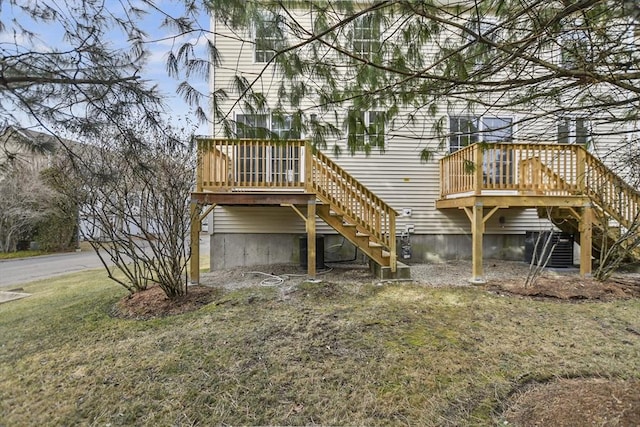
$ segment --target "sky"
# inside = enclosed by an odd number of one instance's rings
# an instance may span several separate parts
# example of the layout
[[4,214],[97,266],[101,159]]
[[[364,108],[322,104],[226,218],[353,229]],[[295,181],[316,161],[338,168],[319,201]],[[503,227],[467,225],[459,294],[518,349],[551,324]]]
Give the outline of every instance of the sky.
[[[151,12],[139,21],[140,27],[148,34],[148,38],[151,42],[147,44],[150,53],[140,76],[152,84],[157,84],[160,92],[164,96],[167,110],[167,120],[172,124],[180,127],[189,121],[195,122],[195,117],[190,107],[175,93],[180,80],[168,76],[165,63],[170,49],[174,49],[189,38],[185,37],[176,40],[167,37],[171,35],[171,30],[160,27],[162,16],[158,13],[152,11],[139,0],[105,0],[106,6],[114,10],[122,11],[122,4],[128,3]],[[21,25],[28,27],[39,35],[25,43],[33,43],[37,50],[50,48],[49,44],[59,48],[64,44],[61,27],[53,24],[35,23],[26,17],[17,7],[13,6],[6,0],[0,0],[0,20],[5,26],[4,31],[0,32],[0,43],[15,41],[11,29],[11,23],[14,19]],[[175,16],[180,15],[179,1],[169,0],[157,0],[156,3],[165,11]],[[207,91],[208,83],[201,77],[190,78],[190,83],[202,91]],[[201,135],[208,134],[208,128],[206,124],[197,126],[191,126],[195,133]],[[203,14],[198,17],[198,21],[202,28],[208,29],[209,23],[207,15]],[[122,35],[114,31],[112,43],[125,45]],[[67,2],[49,1],[44,2],[60,5],[64,10],[65,4],[78,2],[73,0]],[[29,2],[35,4],[34,0],[17,0],[18,4]],[[205,51],[203,47],[198,53],[205,56]],[[28,117],[24,116],[24,121],[29,121]],[[191,42],[196,40],[192,35]],[[201,39],[200,44],[205,41]]]

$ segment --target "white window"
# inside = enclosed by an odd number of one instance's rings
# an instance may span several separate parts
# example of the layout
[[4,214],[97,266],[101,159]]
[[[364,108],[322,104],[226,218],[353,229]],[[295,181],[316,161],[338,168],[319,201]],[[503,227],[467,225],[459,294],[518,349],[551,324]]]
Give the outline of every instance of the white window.
[[557,131],[557,143],[568,143],[585,145],[588,143],[590,134],[590,127],[588,119],[584,118],[579,118],[563,117],[558,120]]
[[450,118],[449,150],[451,153],[472,144],[479,142],[511,142],[513,135],[513,122],[512,118],[504,117],[493,117],[455,116]]
[[350,110],[348,113],[348,134],[347,139],[349,150],[352,152],[359,151],[370,152],[372,148],[377,148],[384,151],[385,141],[385,114],[381,111],[364,111]]
[[380,26],[380,22],[378,18],[372,15],[365,15],[355,20],[353,30],[353,52],[356,56],[370,60],[371,60],[379,53],[381,45],[380,39],[381,33]]
[[450,126],[449,151],[452,153],[462,148],[475,143],[479,142],[479,125],[480,119],[477,117],[462,116],[460,117],[450,117]]
[[254,41],[255,45],[254,56],[255,63],[265,63],[271,61],[279,49],[281,49],[284,43],[283,20],[281,16],[276,14],[264,13],[261,20],[254,24]]
[[566,25],[566,29],[559,39],[560,49],[560,53],[561,66],[570,69],[583,69],[588,68],[587,65],[593,63],[593,55],[592,44],[588,33],[580,20],[576,20]]

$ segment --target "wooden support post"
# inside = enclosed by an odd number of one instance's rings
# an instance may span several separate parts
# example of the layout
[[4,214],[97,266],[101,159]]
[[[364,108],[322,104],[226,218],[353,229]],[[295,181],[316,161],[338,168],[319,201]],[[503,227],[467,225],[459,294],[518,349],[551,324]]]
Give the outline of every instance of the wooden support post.
[[486,283],[483,274],[483,241],[484,225],[483,204],[480,202],[475,202],[473,207],[471,224],[472,234],[472,277],[470,281],[473,283]]
[[308,201],[307,210],[306,230],[307,232],[307,252],[308,272],[308,276],[315,279],[316,273],[316,203],[315,199]]
[[483,172],[483,162],[484,164],[483,155],[483,150],[480,144],[474,144],[475,158],[474,184],[475,194],[482,195],[482,188],[484,187]]
[[390,268],[392,273],[396,273],[397,269],[397,255],[396,232],[396,217],[394,211],[389,214],[389,236],[390,258]]
[[199,210],[200,207],[196,200],[192,200],[190,207],[190,241],[191,239],[190,247],[191,251],[190,268],[190,282],[194,284],[199,284],[199,270],[200,266],[199,259],[200,254],[199,245],[199,237],[201,225]]
[[205,142],[201,140],[198,140],[196,171],[196,192],[203,192],[203,169],[204,165],[203,162],[204,150],[202,146]]
[[593,215],[593,209],[590,203],[587,203],[582,209],[582,213],[580,223],[580,275],[583,277],[591,276],[592,270],[592,243]]

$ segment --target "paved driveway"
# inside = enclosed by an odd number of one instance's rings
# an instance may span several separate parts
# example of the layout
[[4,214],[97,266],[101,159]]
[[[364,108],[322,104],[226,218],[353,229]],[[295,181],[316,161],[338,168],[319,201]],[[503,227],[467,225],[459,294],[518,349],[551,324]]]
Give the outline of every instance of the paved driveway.
[[[19,287],[18,285],[33,281],[94,268],[102,268],[103,266],[99,258],[92,249],[87,251],[48,255],[10,260],[0,260],[0,290],[6,290]],[[203,233],[200,238],[201,251],[202,255],[209,252],[209,236]]]
[[102,265],[97,255],[92,251],[87,251],[49,255],[9,260],[0,260],[0,289],[7,289],[23,283],[89,269],[102,267]]

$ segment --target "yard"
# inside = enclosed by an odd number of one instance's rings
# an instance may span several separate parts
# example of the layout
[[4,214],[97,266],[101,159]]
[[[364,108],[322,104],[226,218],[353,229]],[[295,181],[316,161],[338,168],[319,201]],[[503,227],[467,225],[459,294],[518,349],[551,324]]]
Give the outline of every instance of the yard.
[[[263,282],[264,274],[238,270],[203,276],[214,290],[191,300],[199,309],[178,315],[140,320],[119,317],[133,302],[122,299],[126,292],[94,271],[24,285],[31,297],[0,305],[0,425],[452,425],[636,425],[640,417],[640,304],[633,281],[589,299],[579,296],[519,295],[514,281],[501,279],[485,286],[415,282],[407,283],[379,283],[360,269],[337,269],[313,283],[294,276],[280,284]],[[573,288],[587,287],[590,283],[574,281]],[[555,283],[570,283],[565,277],[557,277]]]

